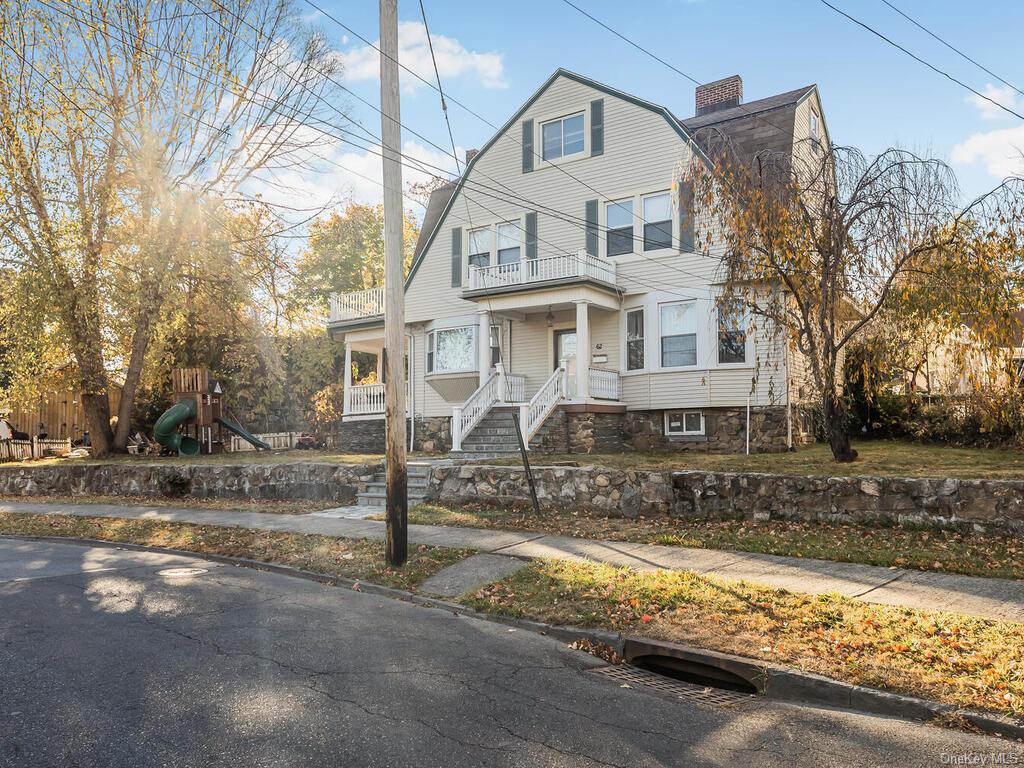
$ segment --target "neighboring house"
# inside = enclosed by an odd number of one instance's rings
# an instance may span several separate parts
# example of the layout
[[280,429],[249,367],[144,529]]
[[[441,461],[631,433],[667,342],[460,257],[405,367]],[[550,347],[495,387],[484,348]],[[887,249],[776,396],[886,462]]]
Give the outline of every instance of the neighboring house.
[[[767,149],[784,154],[828,139],[817,89],[814,85],[744,104],[738,75],[696,89],[696,117],[679,119],[667,109],[560,68],[478,153],[470,153],[463,177],[432,193],[404,293],[411,372],[409,394],[414,446],[427,450],[461,449],[486,456],[516,449],[509,414],[515,408],[532,451],[583,452],[641,449],[744,451],[749,439],[750,451],[784,450],[798,440],[787,346],[771,329],[751,327],[747,317],[717,307],[721,248],[713,245],[706,256],[694,244],[694,226],[679,198],[688,192],[681,180],[691,162],[705,162],[723,137],[745,157]],[[383,343],[383,292],[379,289],[332,297],[329,331],[346,342],[346,351],[380,353]],[[352,383],[347,364],[342,445],[358,451],[379,448],[383,441],[383,386]]]

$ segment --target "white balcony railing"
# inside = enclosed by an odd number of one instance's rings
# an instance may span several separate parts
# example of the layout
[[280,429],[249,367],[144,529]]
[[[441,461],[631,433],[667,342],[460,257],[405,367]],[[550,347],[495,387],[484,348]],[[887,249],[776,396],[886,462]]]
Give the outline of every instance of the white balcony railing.
[[346,415],[360,415],[385,413],[385,384],[380,384],[351,386],[348,395],[348,406],[345,411]]
[[510,263],[493,265],[484,267],[470,266],[469,290],[491,289],[556,280],[575,279],[592,279],[614,286],[616,277],[615,264],[582,251],[576,253],[522,260]]
[[590,368],[589,373],[589,393],[592,398],[618,401],[620,397],[620,377],[619,372],[596,368]]
[[330,322],[356,320],[384,314],[384,287],[378,287],[366,290],[331,295],[329,303],[330,311],[329,318]]

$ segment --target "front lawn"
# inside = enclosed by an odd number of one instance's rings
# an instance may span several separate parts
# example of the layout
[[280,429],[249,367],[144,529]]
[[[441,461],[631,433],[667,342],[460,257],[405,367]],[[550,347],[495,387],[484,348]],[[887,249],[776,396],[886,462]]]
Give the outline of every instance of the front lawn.
[[[531,455],[531,464],[536,467],[560,463],[627,469],[646,469],[666,471],[703,470],[837,476],[870,475],[901,477],[951,477],[967,479],[1024,479],[1024,452],[1010,449],[959,448],[880,440],[854,442],[860,456],[852,463],[835,463],[827,445],[815,444],[793,452],[764,454],[709,454],[666,452],[647,452],[600,454]],[[481,461],[490,464],[520,464],[517,459]]]
[[551,510],[535,516],[529,507],[502,508],[480,505],[445,506],[426,504],[410,509],[409,521],[418,524],[533,531],[601,540],[638,542],[780,555],[1001,578],[1024,579],[1024,538],[1004,535],[864,524],[858,525],[772,521],[757,523],[746,521],[688,521],[660,518],[625,519],[596,517],[593,513]]
[[0,534],[14,535],[85,538],[177,549],[202,554],[213,554],[247,558],[404,589],[414,588],[435,573],[475,553],[471,550],[423,546],[411,548],[408,564],[400,569],[386,567],[383,542],[316,535],[274,532],[147,520],[125,520],[11,513],[0,512]]
[[534,563],[503,580],[461,598],[464,603],[478,610],[574,626],[601,628],[677,642],[793,666],[847,682],[924,697],[963,707],[993,710],[1016,715],[1024,714],[1024,625],[871,604],[832,595],[812,596],[677,571],[642,572],[600,564],[559,561]]

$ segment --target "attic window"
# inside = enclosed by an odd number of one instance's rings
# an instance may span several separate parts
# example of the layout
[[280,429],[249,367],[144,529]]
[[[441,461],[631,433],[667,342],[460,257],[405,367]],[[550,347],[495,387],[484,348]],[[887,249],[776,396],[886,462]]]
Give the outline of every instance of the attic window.
[[811,110],[809,120],[809,131],[812,144],[817,149],[820,145],[820,119],[817,113]]
[[584,113],[580,113],[547,122],[541,124],[542,159],[546,161],[556,160],[563,157],[583,153],[585,148],[584,135]]

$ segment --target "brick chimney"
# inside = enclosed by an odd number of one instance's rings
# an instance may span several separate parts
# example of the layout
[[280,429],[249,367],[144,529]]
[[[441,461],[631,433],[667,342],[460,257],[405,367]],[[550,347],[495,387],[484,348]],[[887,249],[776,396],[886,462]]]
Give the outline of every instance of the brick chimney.
[[696,115],[700,116],[708,113],[742,104],[743,98],[743,86],[742,79],[739,74],[698,86],[695,91]]
[[467,149],[465,155],[465,163],[468,165],[478,153],[480,151],[477,149]]

